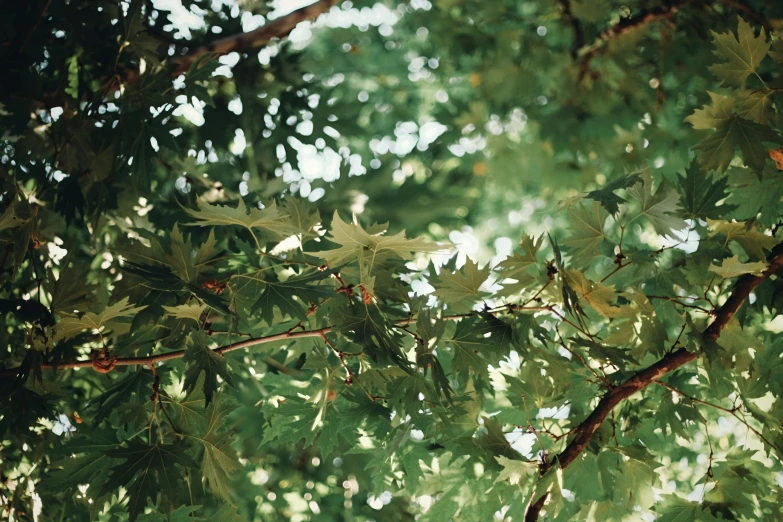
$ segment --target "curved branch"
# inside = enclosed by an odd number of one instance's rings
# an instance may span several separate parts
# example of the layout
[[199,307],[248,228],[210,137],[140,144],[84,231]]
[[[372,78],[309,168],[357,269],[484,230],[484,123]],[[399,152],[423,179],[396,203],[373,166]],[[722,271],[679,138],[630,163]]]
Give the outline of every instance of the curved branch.
[[252,31],[229,36],[215,41],[207,45],[199,47],[174,61],[178,64],[177,73],[181,73],[186,70],[201,57],[208,53],[224,54],[245,51],[262,45],[276,38],[282,38],[286,36],[301,22],[314,19],[327,11],[340,0],[319,0],[312,4],[294,11],[284,16],[266,24]]
[[[576,460],[586,448],[595,433],[606,418],[617,405],[637,392],[642,390],[668,373],[696,359],[699,353],[680,349],[665,356],[655,364],[638,372],[620,385],[613,388],[606,393],[592,412],[574,431],[574,436],[562,452],[553,459],[564,469]],[[768,258],[769,267],[760,275],[745,275],[738,280],[731,295],[721,307],[716,311],[714,320],[702,334],[709,341],[717,341],[723,329],[734,316],[753,290],[760,284],[771,276],[783,266],[783,242],[775,247]],[[529,506],[525,519],[529,522],[535,522],[548,497],[546,493]],[[543,466],[542,473],[546,471],[547,466]]]

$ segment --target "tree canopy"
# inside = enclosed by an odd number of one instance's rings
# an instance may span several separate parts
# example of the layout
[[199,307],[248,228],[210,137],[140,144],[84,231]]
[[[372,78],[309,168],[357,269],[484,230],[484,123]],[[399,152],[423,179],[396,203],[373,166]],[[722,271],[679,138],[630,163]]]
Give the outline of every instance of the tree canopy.
[[571,521],[783,520],[783,242],[783,136],[783,3],[762,0],[128,0],[33,0],[0,4],[0,258],[0,518],[13,521]]

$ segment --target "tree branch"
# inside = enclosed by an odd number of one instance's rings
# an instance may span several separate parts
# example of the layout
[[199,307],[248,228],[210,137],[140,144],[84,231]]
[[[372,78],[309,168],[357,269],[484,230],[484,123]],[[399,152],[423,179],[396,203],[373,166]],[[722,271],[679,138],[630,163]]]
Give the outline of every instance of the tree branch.
[[[180,358],[186,354],[184,349],[170,352],[142,357],[97,357],[87,360],[72,361],[55,365],[48,363],[41,364],[40,369],[45,370],[58,369],[93,368],[103,373],[107,373],[117,366],[144,365],[149,366],[159,362]],[[322,328],[295,332],[293,328],[281,333],[244,340],[214,349],[214,352],[221,355],[236,350],[283,340],[302,338],[323,338],[324,334],[333,330],[333,325]],[[475,315],[475,313],[466,313],[442,316],[443,321],[458,321]],[[0,372],[1,377],[18,375],[21,367],[14,367]],[[394,326],[403,326],[416,322],[414,317],[397,321]],[[496,310],[490,310],[489,313],[510,312],[507,305]],[[530,308],[517,307],[513,310],[542,310],[538,307]],[[221,331],[212,333],[230,334],[230,332]]]
[[190,52],[186,55],[175,60],[178,65],[177,74],[185,71],[195,62],[204,55],[209,53],[226,54],[232,52],[241,52],[258,47],[276,38],[282,38],[286,36],[301,22],[314,19],[334,6],[339,0],[319,0],[314,3],[290,13],[249,32],[233,35],[217,40],[207,45],[199,47]]
[[[642,390],[668,373],[696,359],[699,353],[680,349],[665,356],[653,365],[636,373],[622,384],[613,388],[606,393],[592,412],[574,431],[574,436],[562,452],[551,461],[558,463],[563,470],[576,460],[586,448],[595,433],[606,418],[617,405],[637,392]],[[713,341],[718,339],[723,329],[734,316],[751,292],[783,266],[783,242],[774,248],[768,258],[769,267],[759,276],[745,275],[738,280],[732,293],[723,305],[716,311],[714,320],[702,334],[707,339]],[[544,494],[528,507],[525,522],[535,522],[547,499],[547,494]],[[550,466],[542,466],[542,475]]]
[[574,60],[577,56],[578,50],[584,46],[584,33],[578,20],[573,15],[570,4],[570,0],[560,0],[561,11],[563,20],[571,26],[574,34],[574,38],[572,46],[571,55]]
[[636,29],[654,22],[658,20],[672,16],[680,7],[693,2],[702,0],[674,0],[648,11],[640,13],[640,15],[630,18],[623,19],[615,25],[607,29],[601,34],[593,45],[583,54],[581,59],[582,63],[579,75],[580,80],[584,77],[591,61],[598,53],[601,48],[612,40]]

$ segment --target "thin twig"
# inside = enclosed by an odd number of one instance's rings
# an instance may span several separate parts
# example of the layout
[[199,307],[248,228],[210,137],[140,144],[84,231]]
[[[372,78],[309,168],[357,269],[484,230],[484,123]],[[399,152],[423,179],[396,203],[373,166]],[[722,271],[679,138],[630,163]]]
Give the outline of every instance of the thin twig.
[[683,307],[688,308],[695,309],[704,313],[708,315],[715,315],[715,310],[709,310],[699,306],[681,302],[677,299],[665,296],[651,295],[646,295],[647,299],[651,299],[666,300]]

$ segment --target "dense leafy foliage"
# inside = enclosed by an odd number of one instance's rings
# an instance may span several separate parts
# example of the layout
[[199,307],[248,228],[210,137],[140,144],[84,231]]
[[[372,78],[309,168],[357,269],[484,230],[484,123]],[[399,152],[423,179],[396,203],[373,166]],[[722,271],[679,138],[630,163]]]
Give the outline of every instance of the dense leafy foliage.
[[502,0],[318,1],[308,6],[248,1],[35,1],[0,6],[0,232],[2,340],[0,367],[0,518],[11,520],[213,521],[782,520],[783,433],[782,280],[783,153],[779,114],[783,87],[783,4],[761,0]]

